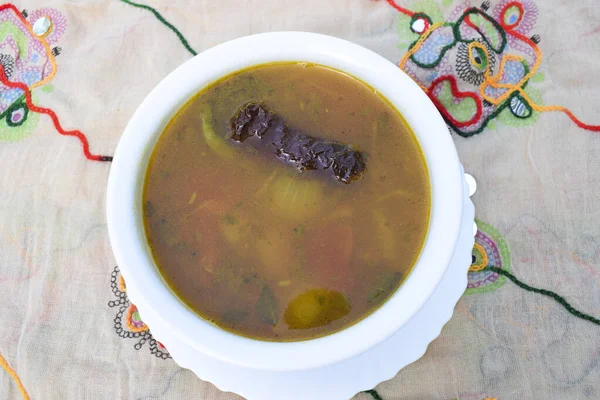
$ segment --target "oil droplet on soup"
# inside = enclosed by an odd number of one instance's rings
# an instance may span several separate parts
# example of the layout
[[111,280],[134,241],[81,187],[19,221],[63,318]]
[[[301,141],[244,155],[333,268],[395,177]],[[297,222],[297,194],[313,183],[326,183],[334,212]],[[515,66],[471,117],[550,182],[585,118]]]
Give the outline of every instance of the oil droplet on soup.
[[369,316],[391,296],[410,272],[423,246],[430,215],[430,192],[428,172],[418,142],[399,113],[369,86],[339,71],[305,63],[266,64],[237,72],[209,86],[189,101],[171,120],[155,146],[147,172],[144,190],[144,215],[146,235],[159,269],[172,290],[196,313],[224,329],[243,336],[270,341],[306,340],[337,332]]

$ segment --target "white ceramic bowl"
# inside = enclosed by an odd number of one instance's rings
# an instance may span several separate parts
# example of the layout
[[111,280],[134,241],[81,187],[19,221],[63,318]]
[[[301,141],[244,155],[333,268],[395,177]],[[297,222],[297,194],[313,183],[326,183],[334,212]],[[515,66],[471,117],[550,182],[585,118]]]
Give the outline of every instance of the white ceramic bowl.
[[[284,32],[262,34],[240,38],[209,49],[183,64],[159,83],[143,102],[132,117],[118,145],[112,166],[108,185],[107,208],[109,235],[116,259],[126,282],[130,299],[138,307],[141,317],[155,334],[168,328],[169,339],[185,343],[187,347],[224,362],[257,370],[278,371],[296,371],[317,368],[343,361],[374,347],[399,330],[422,308],[440,282],[454,253],[459,234],[464,203],[463,176],[457,154],[444,120],[422,90],[395,65],[377,54],[355,44],[336,38],[311,33]],[[158,271],[146,242],[142,219],[142,192],[145,173],[153,147],[169,120],[197,92],[224,76],[246,67],[277,61],[305,61],[332,67],[345,72],[369,84],[389,100],[403,115],[415,133],[425,156],[431,180],[431,220],[425,244],[414,269],[399,290],[380,308],[364,320],[340,332],[313,340],[288,343],[276,343],[253,340],[229,333],[205,321],[187,307],[171,292]]]

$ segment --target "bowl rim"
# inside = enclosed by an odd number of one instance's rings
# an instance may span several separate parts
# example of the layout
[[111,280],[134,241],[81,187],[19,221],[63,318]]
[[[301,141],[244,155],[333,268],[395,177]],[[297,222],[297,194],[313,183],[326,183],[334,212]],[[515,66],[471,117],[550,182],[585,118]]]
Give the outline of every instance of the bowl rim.
[[[143,101],[131,118],[116,149],[107,187],[107,221],[110,240],[117,263],[126,282],[128,296],[149,328],[160,324],[169,328],[175,338],[212,357],[244,367],[275,371],[291,371],[320,367],[342,361],[365,351],[386,339],[398,330],[418,312],[437,287],[447,269],[457,243],[463,209],[462,173],[456,149],[443,119],[429,98],[410,77],[388,60],[370,50],[345,40],[320,34],[303,32],[271,32],[242,37],[213,47],[187,61],[162,80]],[[170,290],[157,269],[146,241],[142,217],[142,189],[147,166],[156,141],[174,114],[197,92],[226,75],[251,66],[280,61],[303,61],[328,66],[347,73],[368,84],[384,96],[403,116],[413,131],[424,154],[429,172],[431,189],[431,205],[429,226],[425,242],[412,271],[402,285],[381,307],[361,321],[339,332],[315,339],[296,342],[268,342],[242,337],[226,331],[204,320],[190,309]]]

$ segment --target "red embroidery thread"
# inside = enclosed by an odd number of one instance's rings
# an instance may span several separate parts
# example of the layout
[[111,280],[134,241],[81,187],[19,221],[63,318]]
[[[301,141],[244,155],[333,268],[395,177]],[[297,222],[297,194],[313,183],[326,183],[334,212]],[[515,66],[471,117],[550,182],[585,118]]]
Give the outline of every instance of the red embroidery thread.
[[[503,28],[508,31],[511,30],[519,25],[523,19],[525,11],[521,3],[517,1],[514,1],[507,4],[502,10],[500,14],[500,21],[498,21]],[[505,17],[506,13],[511,7],[515,7],[519,9],[520,13],[519,17],[518,17],[517,21],[511,24],[506,24]]]
[[[480,119],[483,111],[481,102],[475,93],[469,92],[460,92],[455,77],[450,75],[449,75],[439,77],[433,81],[430,87],[426,92],[439,111],[453,124],[458,127],[463,127],[471,125]],[[433,91],[436,86],[443,83],[444,81],[448,81],[450,83],[452,95],[461,99],[470,98],[475,101],[477,109],[475,115],[470,120],[462,122],[455,119],[433,94]]]
[[80,130],[72,130],[68,131],[64,130],[59,121],[57,116],[52,109],[35,106],[32,101],[31,94],[28,86],[21,82],[13,82],[9,81],[5,73],[3,66],[0,65],[0,81],[5,85],[11,88],[17,88],[23,90],[27,106],[31,111],[48,115],[52,120],[56,130],[62,135],[69,136],[73,136],[78,138],[82,144],[84,154],[86,158],[93,161],[108,162],[112,161],[113,157],[109,156],[97,155],[91,153],[89,149],[89,144],[85,135]]
[[398,5],[394,0],[386,0],[388,4],[392,6],[394,8],[401,13],[402,13],[411,17],[413,17],[415,13]]

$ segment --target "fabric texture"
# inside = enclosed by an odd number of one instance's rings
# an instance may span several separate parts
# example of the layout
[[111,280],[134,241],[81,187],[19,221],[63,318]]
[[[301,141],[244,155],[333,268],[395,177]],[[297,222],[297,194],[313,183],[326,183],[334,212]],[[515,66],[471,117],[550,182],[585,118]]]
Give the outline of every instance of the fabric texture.
[[[502,268],[530,286],[550,290],[566,299],[577,310],[600,319],[600,134],[587,125],[600,125],[600,6],[599,0],[493,0],[485,3],[456,0],[344,0],[289,2],[267,0],[253,1],[138,0],[155,9],[188,41],[188,47],[198,52],[230,39],[264,31],[293,30],[317,32],[345,38],[375,51],[396,63],[406,58],[405,69],[442,107],[466,171],[476,178],[479,189],[473,197],[479,226],[468,288],[440,337],[430,345],[425,356],[371,392],[358,394],[355,399],[412,400],[600,399],[600,326],[571,314],[552,298],[527,291],[485,266]],[[127,297],[108,240],[105,213],[106,184],[111,163],[86,159],[79,137],[60,135],[48,114],[29,111],[21,89],[0,85],[0,322],[0,352],[32,399],[240,399],[234,394],[224,393],[176,365],[161,344],[155,341]],[[64,130],[79,129],[88,139],[91,154],[111,156],[129,118],[148,92],[171,71],[192,56],[177,34],[149,10],[116,0],[24,0],[14,4],[19,11],[25,9],[29,25],[46,16],[53,21],[43,47],[11,9],[0,10],[0,62],[8,79],[30,86],[33,104],[54,110]],[[535,64],[540,64],[523,89],[498,104],[484,102],[479,91],[486,82],[485,67],[510,87],[502,89],[492,87],[483,93],[493,99],[514,88]],[[449,22],[478,45],[461,45],[444,25],[432,31],[409,58],[404,56],[426,27]],[[0,369],[0,400],[19,399],[23,397],[12,375]],[[543,109],[554,105],[568,107],[582,124],[578,126],[564,111]],[[524,62],[500,64],[507,54],[520,55]],[[471,6],[479,8],[462,26],[458,22]],[[473,91],[471,98],[460,98],[460,91]]]

